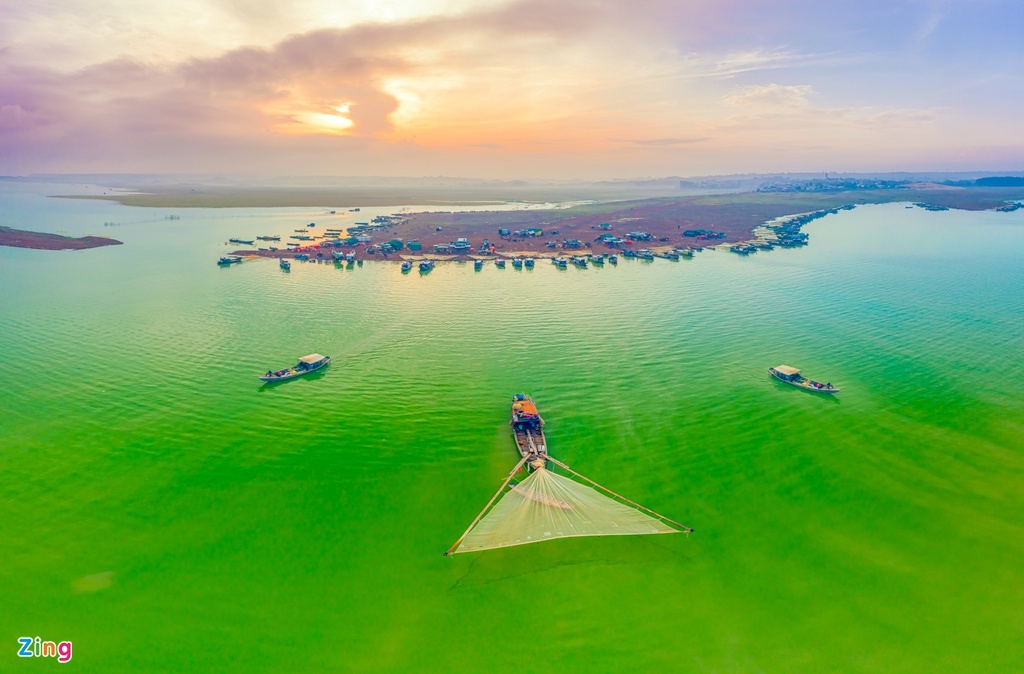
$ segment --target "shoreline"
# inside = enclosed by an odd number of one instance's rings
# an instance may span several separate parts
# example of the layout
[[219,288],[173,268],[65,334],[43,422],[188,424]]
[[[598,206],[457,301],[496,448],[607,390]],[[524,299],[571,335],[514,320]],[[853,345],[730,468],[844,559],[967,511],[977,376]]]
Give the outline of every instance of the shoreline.
[[[358,259],[395,260],[409,256],[469,260],[476,256],[491,257],[579,255],[621,252],[626,249],[672,250],[726,246],[763,245],[775,239],[769,226],[779,220],[793,220],[860,205],[906,203],[927,210],[977,210],[1006,209],[1007,201],[1024,198],[1024,188],[979,188],[959,189],[940,189],[850,191],[818,194],[743,193],[705,197],[663,198],[581,205],[566,209],[493,211],[419,212],[381,218],[368,228],[347,234],[371,238],[369,242],[343,244],[318,235],[297,249],[281,246],[276,251],[253,249],[236,250],[233,254],[292,258],[296,252],[331,258],[330,249],[344,248]],[[468,240],[470,249],[449,249],[459,238]],[[420,244],[421,250],[410,250],[406,245],[411,241]],[[391,240],[403,245],[396,250],[386,247]],[[481,255],[486,242],[491,255]],[[612,245],[601,238],[612,238]]]

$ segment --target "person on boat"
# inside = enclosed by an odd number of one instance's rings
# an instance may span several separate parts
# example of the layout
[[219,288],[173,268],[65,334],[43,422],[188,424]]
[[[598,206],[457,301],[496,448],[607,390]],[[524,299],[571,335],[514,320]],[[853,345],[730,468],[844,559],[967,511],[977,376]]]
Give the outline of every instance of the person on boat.
[[268,370],[265,376],[269,377],[273,376],[273,372]]

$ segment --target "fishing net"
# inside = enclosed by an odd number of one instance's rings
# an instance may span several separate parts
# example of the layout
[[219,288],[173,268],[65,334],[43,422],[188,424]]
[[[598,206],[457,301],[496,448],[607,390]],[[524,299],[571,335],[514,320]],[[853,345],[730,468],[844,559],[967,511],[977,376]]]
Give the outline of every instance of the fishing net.
[[679,531],[656,519],[599,493],[594,489],[540,467],[519,484],[510,489],[493,508],[467,534],[454,552],[468,552],[520,545],[567,537],[678,533]]

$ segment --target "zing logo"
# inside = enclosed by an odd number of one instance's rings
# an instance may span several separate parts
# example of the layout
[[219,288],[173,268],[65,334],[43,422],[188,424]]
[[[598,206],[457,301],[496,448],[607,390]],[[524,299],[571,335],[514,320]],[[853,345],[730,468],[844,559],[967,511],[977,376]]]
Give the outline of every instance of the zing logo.
[[51,641],[42,641],[38,636],[34,638],[30,637],[21,637],[17,639],[20,645],[18,653],[18,657],[56,657],[59,663],[66,663],[72,659],[72,641],[62,641],[58,643]]

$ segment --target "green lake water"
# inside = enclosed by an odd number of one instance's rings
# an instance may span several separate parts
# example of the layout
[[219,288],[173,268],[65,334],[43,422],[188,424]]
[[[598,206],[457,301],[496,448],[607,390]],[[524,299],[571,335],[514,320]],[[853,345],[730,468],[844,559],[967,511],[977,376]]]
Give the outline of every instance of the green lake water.
[[[0,599],[0,671],[27,671],[58,666],[16,657],[20,635],[73,641],[76,671],[419,672],[1012,672],[1024,664],[1024,214],[931,212],[894,205],[859,207],[810,224],[810,247],[740,256],[707,250],[688,262],[622,260],[617,267],[559,270],[542,260],[533,271],[443,263],[428,275],[402,274],[395,263],[347,268],[295,262],[289,274],[267,259],[218,269],[227,239],[349,219],[317,209],[161,210],[43,197],[68,187],[0,183],[0,226],[113,235],[126,245],[72,253],[0,249]],[[532,393],[545,417],[550,452],[586,476],[696,529],[694,534],[561,540],[483,553],[442,557],[518,460],[507,423],[511,392]],[[326,373],[263,389],[255,376],[315,350],[334,357]],[[843,388],[835,400],[804,392],[770,380],[766,369],[783,362]],[[364,209],[361,220],[395,209]]]

